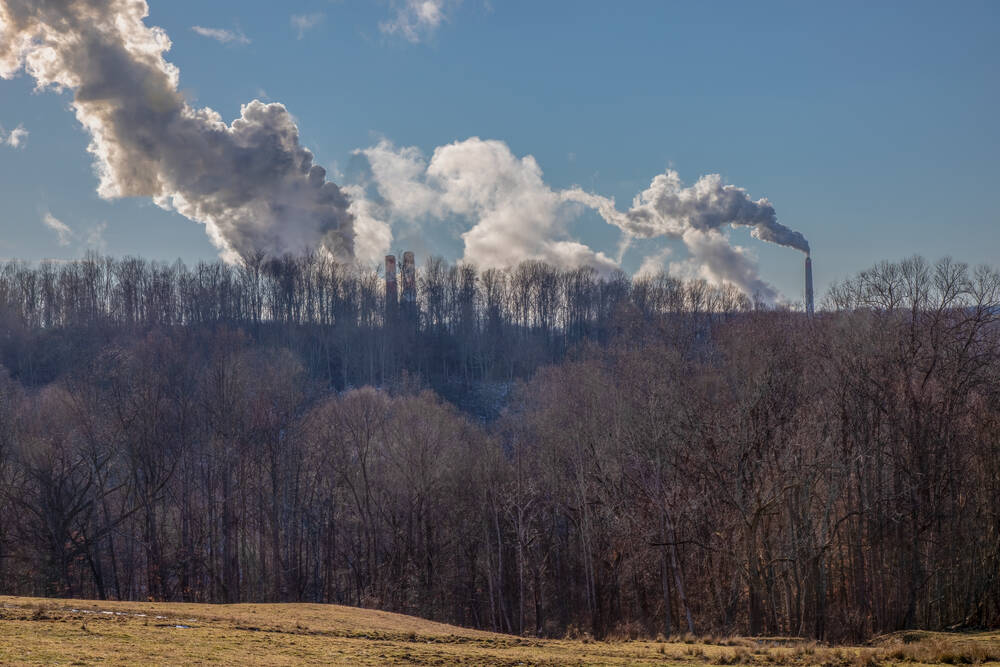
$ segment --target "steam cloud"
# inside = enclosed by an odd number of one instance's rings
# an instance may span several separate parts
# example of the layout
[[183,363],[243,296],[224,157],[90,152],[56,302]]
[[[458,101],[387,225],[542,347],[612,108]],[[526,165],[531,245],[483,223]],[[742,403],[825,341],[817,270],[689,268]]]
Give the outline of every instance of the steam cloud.
[[107,222],[102,222],[95,225],[86,230],[85,234],[80,234],[61,220],[57,218],[50,212],[46,211],[43,215],[41,221],[44,226],[55,233],[57,237],[58,245],[65,248],[77,241],[81,241],[84,248],[102,251],[106,250],[106,243],[103,236],[107,226]]
[[60,246],[68,246],[75,237],[75,234],[71,228],[63,222],[54,216],[50,212],[46,212],[42,218],[42,224],[57,234],[58,242]]
[[[367,202],[365,211],[356,210],[355,214],[370,228],[388,229],[391,222],[418,224],[429,219],[457,217],[473,221],[472,227],[460,235],[465,243],[464,260],[485,268],[511,266],[528,259],[542,260],[561,267],[592,266],[604,272],[618,267],[617,263],[606,255],[568,238],[566,227],[568,221],[561,194],[552,190],[543,180],[541,169],[532,156],[517,158],[503,142],[476,137],[437,148],[428,162],[417,148],[397,148],[385,139],[375,146],[357,152],[368,160],[380,204]],[[352,194],[356,201],[364,196],[360,188]]]
[[[744,189],[724,184],[718,175],[706,175],[687,188],[673,170],[657,175],[626,212],[617,210],[614,200],[579,189],[554,190],[544,180],[541,168],[532,156],[516,157],[504,142],[472,138],[436,148],[428,160],[417,148],[398,148],[386,140],[357,152],[370,166],[371,182],[338,188],[300,143],[297,125],[283,105],[255,100],[243,106],[240,117],[227,126],[216,111],[188,106],[178,89],[179,71],[163,58],[172,44],[163,30],[143,24],[149,10],[145,0],[0,0],[0,77],[9,78],[26,69],[40,88],[71,89],[76,116],[89,133],[102,198],[142,196],[204,224],[211,240],[230,262],[257,251],[275,254],[322,250],[339,259],[377,262],[390,247],[395,226],[422,224],[434,219],[463,221],[464,260],[485,268],[511,266],[530,258],[564,267],[591,266],[604,273],[618,268],[633,238],[668,238],[683,241],[691,259],[669,263],[670,272],[700,275],[712,281],[731,283],[771,301],[778,293],[759,277],[756,262],[746,249],[732,245],[724,232],[730,226],[749,226],[755,238],[809,252],[804,236],[779,223],[767,199],[752,200]],[[444,21],[445,0],[410,0],[397,4],[397,22],[382,29],[414,38]],[[568,227],[588,207],[623,233],[617,259],[573,239]],[[643,259],[641,274],[665,266],[668,253],[662,248]],[[6,141],[19,146],[24,134],[15,130]],[[319,18],[298,17],[303,32]],[[53,219],[45,223],[62,238],[68,238]]]
[[690,229],[706,232],[728,225],[752,227],[752,236],[765,241],[794,248],[808,254],[810,246],[802,234],[778,223],[774,208],[767,199],[752,200],[743,188],[724,184],[718,174],[704,175],[692,187],[684,188],[677,171],[668,170],[663,174],[657,175],[646,190],[636,196],[630,209],[623,213],[617,211],[612,200],[584,192],[577,188],[566,192],[567,199],[587,204],[598,210],[608,223],[616,226],[632,236],[647,238],[662,236],[680,239]]
[[691,256],[688,262],[672,265],[675,273],[696,274],[715,283],[729,282],[768,301],[777,299],[777,291],[759,277],[756,263],[746,250],[732,245],[720,230],[727,226],[747,226],[755,238],[772,243],[793,248],[809,254],[809,244],[802,234],[779,223],[774,208],[767,199],[752,200],[744,189],[723,183],[719,174],[704,175],[693,186],[684,187],[676,170],[668,170],[653,179],[649,187],[635,197],[631,208],[624,212],[618,211],[612,199],[573,188],[562,193],[565,200],[578,202],[595,209],[608,223],[617,227],[626,235],[626,245],[632,237],[645,238],[664,237],[682,240]]
[[[467,219],[472,224],[461,236],[465,246],[463,259],[483,267],[506,267],[527,259],[540,259],[561,267],[591,266],[604,273],[618,267],[631,239],[661,237],[682,240],[690,255],[689,260],[670,263],[671,273],[700,276],[714,283],[729,282],[770,302],[778,298],[777,290],[760,278],[754,257],[745,249],[732,245],[723,231],[730,226],[749,226],[755,238],[809,252],[808,242],[801,234],[778,223],[774,209],[766,199],[752,200],[744,189],[724,184],[718,175],[705,175],[692,186],[684,188],[678,174],[671,169],[653,179],[650,187],[636,196],[629,211],[618,211],[613,199],[574,188],[556,191],[546,184],[539,166],[532,156],[517,158],[505,143],[472,138],[436,148],[429,161],[414,147],[398,148],[386,140],[358,152],[369,164],[375,196],[367,197],[365,188],[353,186],[351,193],[358,229],[377,230],[380,239],[391,241],[393,227],[452,217]],[[581,207],[593,209],[608,223],[622,230],[623,242],[617,260],[568,237],[568,226]],[[638,274],[648,274],[664,266],[669,250],[661,249],[644,258]],[[371,244],[372,260],[390,246]]]
[[149,10],[145,0],[0,0],[0,78],[11,78],[23,68],[35,79],[38,87],[74,90],[73,109],[91,136],[89,150],[95,157],[100,195],[106,199],[134,196],[151,197],[159,205],[205,224],[211,240],[230,261],[253,251],[302,253],[320,248],[339,258],[353,258],[354,231],[347,198],[300,143],[296,124],[284,106],[253,101],[242,107],[241,116],[228,126],[211,108],[195,109],[187,104],[178,90],[179,71],[163,57],[172,44],[163,30],[143,24]]

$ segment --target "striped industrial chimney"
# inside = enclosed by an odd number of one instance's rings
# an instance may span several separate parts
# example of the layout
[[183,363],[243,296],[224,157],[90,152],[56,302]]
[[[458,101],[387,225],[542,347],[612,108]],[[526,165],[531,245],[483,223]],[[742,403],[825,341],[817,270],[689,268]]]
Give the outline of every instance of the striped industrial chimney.
[[805,291],[806,311],[808,315],[812,316],[814,313],[814,300],[813,281],[811,257],[807,254],[805,261]]

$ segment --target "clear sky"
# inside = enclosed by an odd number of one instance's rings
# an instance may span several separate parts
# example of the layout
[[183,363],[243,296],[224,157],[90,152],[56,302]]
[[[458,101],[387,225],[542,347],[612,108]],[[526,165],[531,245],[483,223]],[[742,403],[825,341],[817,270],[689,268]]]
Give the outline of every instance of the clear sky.
[[[180,68],[182,90],[194,106],[210,106],[230,122],[251,98],[283,102],[298,120],[301,138],[336,180],[352,177],[353,151],[386,139],[430,153],[438,146],[475,136],[505,141],[516,156],[533,155],[552,188],[576,186],[615,198],[622,209],[665,168],[674,168],[687,184],[710,172],[774,204],[780,222],[803,233],[811,243],[819,295],[829,283],[880,261],[918,253],[934,259],[947,254],[967,262],[1000,264],[999,200],[1000,2],[749,2],[468,0],[443,3],[441,24],[417,26],[415,33],[388,30],[403,2],[365,0],[266,2],[150,0],[149,24],[163,27],[174,42],[167,58]],[[6,137],[20,125],[29,133],[0,146],[0,256],[29,259],[78,257],[89,243],[111,254],[194,261],[218,255],[201,225],[158,208],[147,199],[100,200],[86,134],[68,107],[70,93],[34,92],[30,76],[0,82],[0,121]],[[802,298],[802,254],[758,241],[743,230],[732,230],[732,240],[757,254],[761,275],[794,301]],[[618,232],[594,215],[585,215],[571,230],[578,239],[613,256]],[[451,228],[437,228],[424,239],[396,239],[454,259],[461,255],[461,242]],[[632,252],[622,266],[634,271],[642,257]],[[46,213],[71,229],[60,237]],[[200,34],[194,26],[230,32]]]

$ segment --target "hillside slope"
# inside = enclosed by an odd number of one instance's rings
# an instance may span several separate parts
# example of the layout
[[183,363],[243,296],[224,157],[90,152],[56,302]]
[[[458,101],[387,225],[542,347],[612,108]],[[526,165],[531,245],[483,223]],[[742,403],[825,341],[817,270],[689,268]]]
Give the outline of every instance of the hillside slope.
[[290,664],[386,665],[391,664],[549,665],[810,664],[874,664],[905,660],[914,664],[934,664],[939,660],[973,663],[999,659],[1000,633],[948,636],[923,633],[918,637],[885,637],[876,648],[824,647],[803,641],[783,639],[661,642],[653,641],[596,642],[585,640],[538,640],[471,630],[392,613],[331,605],[297,604],[208,605],[176,603],[139,603],[0,597],[0,664]]

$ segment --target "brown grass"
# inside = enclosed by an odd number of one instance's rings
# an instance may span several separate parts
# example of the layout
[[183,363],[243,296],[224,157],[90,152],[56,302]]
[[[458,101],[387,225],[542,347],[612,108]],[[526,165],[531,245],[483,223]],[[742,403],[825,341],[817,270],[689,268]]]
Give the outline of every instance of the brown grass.
[[0,597],[0,664],[159,664],[278,665],[307,664],[380,665],[418,664],[429,665],[826,665],[834,667],[857,665],[985,664],[1000,659],[1000,634],[958,635],[924,633],[883,637],[869,647],[833,647],[792,638],[680,637],[668,641],[639,639],[635,627],[620,628],[615,641],[595,641],[582,631],[560,641],[524,638],[466,629],[402,615],[333,605],[289,604],[204,605],[173,603],[127,603]]
[[879,656],[884,660],[900,663],[965,665],[981,665],[991,663],[1000,663],[1000,633],[982,633],[973,635],[936,633],[920,631],[911,631],[892,634],[878,639],[875,643],[879,648]]

